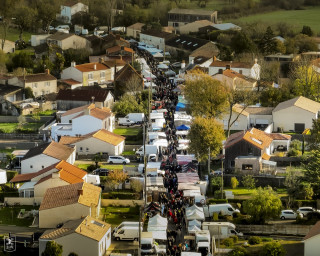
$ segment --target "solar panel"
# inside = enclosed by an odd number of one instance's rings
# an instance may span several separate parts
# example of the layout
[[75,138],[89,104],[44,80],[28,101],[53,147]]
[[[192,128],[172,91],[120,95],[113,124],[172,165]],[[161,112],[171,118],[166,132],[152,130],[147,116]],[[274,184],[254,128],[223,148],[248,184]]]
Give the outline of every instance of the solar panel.
[[98,222],[93,220],[93,221],[90,222],[98,226],[103,227],[104,227],[104,224]]

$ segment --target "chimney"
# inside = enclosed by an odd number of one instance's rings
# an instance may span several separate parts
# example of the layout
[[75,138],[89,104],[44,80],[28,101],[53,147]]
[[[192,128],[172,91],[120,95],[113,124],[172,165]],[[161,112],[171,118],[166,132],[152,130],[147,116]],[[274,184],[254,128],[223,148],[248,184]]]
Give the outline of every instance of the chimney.
[[216,56],[213,56],[213,61],[216,61],[217,60]]
[[94,70],[96,70],[96,64],[94,64],[93,68],[94,66]]
[[71,67],[75,67],[76,66],[76,62],[74,61],[71,62]]
[[90,115],[90,110],[89,105],[84,111],[84,115]]
[[103,62],[103,58],[100,57],[99,59],[99,63],[102,63]]
[[226,65],[226,69],[230,69],[229,70],[231,69],[231,65]]
[[186,65],[185,62],[185,60],[182,60],[181,65],[181,69],[184,69]]
[[82,189],[78,189],[78,193],[79,197],[81,195],[83,195],[83,190]]
[[50,74],[50,70],[49,69],[45,69],[45,74]]
[[218,74],[223,74],[223,69],[219,69],[218,72]]

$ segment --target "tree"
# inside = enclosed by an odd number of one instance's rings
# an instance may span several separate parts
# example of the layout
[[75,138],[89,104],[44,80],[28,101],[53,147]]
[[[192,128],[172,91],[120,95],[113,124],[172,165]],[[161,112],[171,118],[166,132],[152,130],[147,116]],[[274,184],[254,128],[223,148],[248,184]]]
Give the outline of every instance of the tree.
[[278,83],[278,80],[280,76],[280,62],[276,61],[270,61],[272,62],[266,61],[261,61],[260,64],[261,67],[260,78],[261,81],[274,82]]
[[96,167],[97,169],[99,166],[99,162],[103,161],[102,160],[102,155],[100,154],[95,154],[92,159],[93,162],[94,160]]
[[134,191],[137,193],[141,193],[143,190],[143,184],[140,180],[136,179],[131,179],[130,182],[131,187],[133,190]]
[[242,180],[242,184],[245,188],[250,189],[254,189],[256,184],[256,180],[254,179],[252,175],[246,175],[244,176],[243,176]]
[[11,170],[13,166],[13,162],[16,157],[14,154],[10,153],[11,154],[6,154],[6,156],[7,162],[10,168]]
[[298,50],[299,53],[311,51],[317,51],[318,49],[317,43],[316,43],[314,39],[304,34],[300,34],[295,37],[295,47],[299,49]]
[[319,198],[320,194],[320,150],[316,148],[316,150],[311,151],[311,154],[308,160],[308,165],[307,163],[304,167],[305,170],[303,180],[304,181],[310,184],[313,190],[315,198]]
[[27,99],[34,98],[33,92],[32,89],[33,88],[27,87],[25,88],[24,89],[25,98]]
[[14,22],[18,27],[20,32],[19,36],[19,40],[22,41],[22,36],[23,32],[27,29],[30,29],[33,25],[35,21],[36,17],[36,12],[34,9],[27,6],[21,6],[17,8],[16,7],[13,13],[14,18]]
[[46,243],[46,247],[44,251],[41,255],[44,256],[61,256],[63,251],[62,246],[63,245],[60,245],[54,241],[49,241]]
[[137,113],[146,112],[147,109],[145,108],[143,104],[139,104],[137,100],[133,95],[125,94],[120,99],[120,100],[115,103],[112,108],[112,111],[115,112],[117,117],[123,117],[130,113]]
[[308,145],[310,149],[315,149],[319,148],[320,142],[320,119],[318,118],[312,120],[312,128],[310,130],[310,135],[307,140],[308,140]]
[[122,183],[128,178],[128,175],[122,170],[114,170],[110,172],[109,173],[107,178],[107,182],[109,182],[109,186],[110,184],[112,188],[117,187]]
[[33,67],[33,61],[31,57],[27,52],[23,51],[20,52],[15,54],[14,55],[12,58],[12,64],[11,68],[12,70],[20,67],[21,68],[32,69]]
[[7,38],[7,35],[8,29],[11,23],[12,19],[13,18],[12,13],[14,10],[17,2],[14,0],[0,0],[0,7],[1,5],[0,12],[1,20],[0,24],[1,28],[0,34],[1,42],[1,50],[5,49],[4,48],[5,42]]
[[239,182],[236,177],[232,177],[231,180],[231,188],[234,189],[239,185]]
[[243,247],[238,246],[236,247],[231,251],[226,255],[228,256],[247,256],[248,254],[247,250]]
[[62,70],[64,67],[65,59],[63,55],[59,53],[56,53],[56,57],[54,63],[54,69],[57,74],[60,74]]
[[0,74],[6,74],[7,72],[6,63],[7,59],[7,55],[0,49]]
[[208,151],[210,147],[210,153],[211,157],[216,157],[217,154],[219,154],[222,148],[222,141],[225,139],[224,132],[222,125],[212,118],[196,117],[192,122],[190,131],[188,136],[190,140],[189,148],[191,152],[195,153],[200,160],[206,160],[208,157]]
[[274,34],[270,26],[268,26],[266,31],[264,35],[259,44],[260,51],[265,54],[270,54],[276,52],[277,44],[275,39],[274,38]]
[[246,53],[250,53],[255,51],[255,46],[252,40],[243,32],[238,32],[232,37],[231,47],[236,54]]
[[27,123],[26,120],[25,116],[24,115],[20,115],[18,118],[18,128],[20,129]]
[[78,64],[88,63],[90,54],[90,52],[89,50],[85,48],[81,49],[75,49],[69,48],[71,49],[64,50],[63,55],[65,59],[64,65],[67,67],[69,67],[70,66],[72,61],[76,62]]
[[282,205],[280,198],[270,187],[265,189],[259,188],[255,190],[250,199],[249,199],[243,203],[244,211],[251,216],[252,222],[259,224],[264,224],[267,219],[272,218],[278,218],[281,211]]
[[220,189],[222,185],[222,181],[221,177],[212,177],[211,180],[211,187],[213,192],[220,190]]
[[136,76],[132,76],[127,80],[126,85],[126,92],[127,92],[132,95],[137,96],[137,93],[141,93],[142,89],[143,91],[143,86],[142,82],[140,78]]
[[314,35],[314,34],[311,28],[309,27],[311,26],[303,26],[301,33],[306,35],[310,37]]
[[301,177],[298,172],[291,168],[287,170],[285,179],[284,184],[286,186],[288,194],[288,198],[287,207],[291,207],[292,201],[293,201],[298,198],[298,189],[301,179]]
[[190,106],[190,110],[193,116],[204,116],[208,118],[217,117],[221,115],[224,112],[227,105],[227,92],[225,87],[217,80],[213,79],[209,76],[204,74],[194,73],[191,78],[187,80],[184,90],[185,97],[188,102]]
[[49,27],[51,24],[56,18],[56,14],[61,12],[60,11],[60,0],[50,1],[52,0],[41,0],[36,2],[37,15],[37,19],[42,26],[42,29],[48,33],[50,32]]
[[282,245],[277,241],[273,241],[273,242],[268,243],[264,245],[261,251],[260,255],[263,256],[283,256],[287,253],[286,252]]

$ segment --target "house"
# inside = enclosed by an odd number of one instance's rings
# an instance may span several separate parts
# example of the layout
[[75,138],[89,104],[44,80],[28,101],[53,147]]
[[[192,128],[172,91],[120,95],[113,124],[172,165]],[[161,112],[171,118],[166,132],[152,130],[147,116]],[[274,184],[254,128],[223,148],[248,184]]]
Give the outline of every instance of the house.
[[[232,111],[231,122],[233,122],[237,117],[237,121],[234,122],[231,126],[230,130],[235,131],[235,130],[239,130],[243,131],[248,129],[249,122],[250,118],[249,119],[249,114],[246,110],[246,108],[244,111],[242,106],[238,104],[237,104],[233,107]],[[222,124],[223,122],[224,130],[226,130],[228,129],[228,127],[229,113],[226,113],[226,114],[222,116],[221,120],[219,120]]]
[[[42,200],[47,189],[50,188],[83,182],[87,182],[90,181],[89,176],[86,172],[79,168],[63,160],[55,164],[49,166],[37,172],[24,174],[20,174],[15,176],[10,181],[10,183],[18,184],[24,183],[18,189],[20,198],[34,198],[34,203],[41,204]],[[7,199],[7,203],[11,205],[10,200],[11,199]]]
[[23,100],[23,89],[20,87],[11,85],[3,84],[0,83],[0,100],[5,100],[11,102],[19,101]]
[[[247,77],[250,77],[253,71],[253,65],[249,63],[240,62],[226,61],[219,61],[216,59],[214,59],[214,60],[209,67],[209,75],[212,76],[221,72],[226,69],[231,69],[236,72],[241,74]],[[258,80],[260,79],[255,79]]]
[[61,136],[78,136],[88,134],[96,131],[101,129],[105,129],[111,132],[113,131],[115,124],[115,119],[114,115],[109,108],[98,108],[94,104],[83,106],[69,110],[61,115],[61,123],[55,123],[51,128],[51,136],[53,140],[58,141],[60,140]]
[[[216,55],[217,57],[219,53],[219,50],[215,43],[209,41],[205,44],[197,48],[190,53],[189,58],[189,63],[193,62],[191,61],[197,58],[208,58],[213,61],[214,61]],[[209,67],[211,63],[209,65],[209,63],[204,66]]]
[[42,34],[38,35],[31,35],[31,46],[34,47],[44,44],[46,44],[47,40],[48,37],[52,35],[49,34]]
[[314,101],[309,99],[302,96],[297,97],[280,103],[274,108],[272,112],[274,127],[274,131],[288,131],[303,132],[305,129],[312,128],[312,121],[318,118],[320,109],[320,103]]
[[[0,49],[1,50],[5,53],[14,53],[15,51],[15,42],[13,42],[11,41],[6,39],[4,43],[3,49],[1,46]],[[0,42],[2,42],[3,39],[0,38]]]
[[145,26],[145,24],[143,23],[134,23],[136,24],[132,24],[132,25],[127,27],[126,32],[126,33],[128,37],[132,37],[136,39],[139,39],[140,34],[142,30],[143,26]]
[[122,69],[115,74],[115,80],[114,78],[115,83],[114,92],[115,98],[119,98],[121,96],[127,91],[128,91],[128,86],[133,87],[129,90],[139,90],[137,91],[143,90],[144,86],[144,82],[143,78],[130,64],[126,64]]
[[256,156],[239,156],[235,158],[235,167],[234,169],[244,175],[248,174],[251,175],[267,174],[271,175],[275,175],[276,172],[277,162],[272,161],[263,159],[262,157]]
[[304,256],[318,256],[319,254],[320,233],[320,221],[318,221],[310,230],[304,238],[303,240],[304,244]]
[[17,87],[26,88],[28,87],[31,88],[34,96],[36,97],[52,93],[56,93],[57,91],[57,80],[52,74],[51,76],[50,72],[48,68],[45,73],[31,74],[30,75],[18,76],[17,79],[9,79],[8,81],[8,85],[19,86]]
[[105,53],[106,49],[115,46],[119,46],[130,47],[130,43],[126,40],[122,38],[118,35],[115,35],[111,33],[109,35],[102,37],[101,37],[94,35],[89,35],[85,37],[89,42],[90,44],[90,48],[93,55],[100,55],[104,53]]
[[61,32],[57,32],[54,34],[50,35],[47,39],[47,44],[49,45],[53,45],[57,46],[63,50],[72,49],[83,49],[88,47],[89,46],[89,42],[83,37],[74,34]]
[[212,76],[212,78],[217,80],[221,82],[223,85],[232,90],[246,90],[250,91],[251,90],[255,90],[257,86],[257,81],[249,77],[247,77],[233,70],[227,68],[226,70],[219,70],[219,73]]
[[166,42],[172,38],[175,37],[175,34],[170,33],[156,30],[147,30],[140,33],[140,42],[142,42],[148,45],[152,45],[158,49],[164,51],[166,46]]
[[193,51],[206,44],[209,42],[208,40],[200,39],[193,37],[185,35],[181,35],[170,39],[166,41],[166,48],[165,50],[169,52],[171,56],[188,57]]
[[58,110],[68,110],[86,105],[91,104],[93,101],[97,107],[101,108],[106,107],[111,108],[114,102],[114,98],[110,91],[108,90],[97,88],[93,89],[84,87],[85,88],[79,88],[72,90],[69,89],[65,90],[60,90],[56,98]]
[[[117,67],[120,66],[124,65],[128,63],[132,63],[132,56],[107,56],[107,54],[102,54],[104,55],[94,56],[89,56],[89,61],[90,63],[95,62],[99,62],[100,58],[101,59],[109,66],[109,62],[111,61],[114,62]],[[118,68],[117,69],[118,71]]]
[[60,93],[60,90],[65,90],[70,89],[72,90],[83,86],[82,83],[73,79],[62,79],[58,80],[58,89]]
[[201,27],[210,26],[214,24],[213,22],[206,20],[198,20],[193,22],[192,22],[185,25],[182,25],[177,28],[177,31],[181,34],[197,33]]
[[101,200],[101,188],[97,186],[83,182],[62,186],[47,189],[39,209],[39,228],[55,228],[58,224],[68,222],[66,221],[79,219],[84,216],[90,216],[94,218],[98,218],[99,216]]
[[49,230],[45,231],[39,239],[39,256],[40,256],[45,249],[47,241],[55,241],[57,244],[62,245],[63,249],[62,256],[67,256],[73,254],[80,256],[85,256],[89,255],[96,256],[104,256],[109,248],[111,244],[111,226],[103,221],[87,216],[87,217],[75,220],[69,221],[65,223],[61,227],[57,229]]
[[289,149],[291,139],[291,135],[269,133],[259,130],[255,128],[251,128],[250,130],[245,131],[241,131],[230,135],[226,141],[224,146],[225,156],[225,169],[233,169],[235,166],[235,158],[239,156],[249,156],[262,157],[263,160],[269,160],[271,155],[278,150],[285,151]]
[[273,121],[272,112],[274,108],[272,107],[251,106],[248,106],[245,110],[248,114],[249,112],[249,127],[254,127],[259,129],[261,128],[265,128],[271,124],[273,123]]
[[117,45],[106,49],[106,52],[107,56],[129,56],[133,57],[134,55],[134,51],[130,48],[123,46],[119,46]]
[[213,11],[200,9],[184,9],[174,8],[168,12],[168,26],[171,26],[175,28],[179,28],[179,27],[198,20],[207,20],[213,23],[217,23],[218,22],[217,15],[217,11]]
[[121,155],[124,150],[125,137],[118,135],[103,129],[99,130],[99,131],[84,135],[76,137],[68,136],[62,136],[59,143],[66,145],[71,145],[76,147],[78,155],[94,155],[101,152],[108,153],[108,155]]
[[72,79],[76,81],[81,82],[83,86],[94,85],[95,83],[97,84],[101,84],[111,80],[113,80],[112,71],[110,68],[101,61],[99,62],[91,63],[87,63],[78,65],[77,66],[75,62],[71,62],[71,66],[63,70],[62,69],[61,78],[64,79]]
[[61,11],[59,15],[57,15],[57,18],[63,22],[66,23],[71,23],[72,17],[75,14],[79,12],[87,12],[89,11],[89,7],[86,5],[80,2],[72,0],[68,1],[67,1],[62,5],[61,6]]
[[52,142],[43,144],[33,148],[29,150],[21,160],[21,174],[29,173],[33,173],[41,170],[45,168],[62,160],[64,160],[72,165],[75,161],[76,152],[75,148],[70,147],[60,144],[56,142],[52,141]]
[[202,33],[208,33],[215,30],[222,31],[233,30],[240,31],[241,29],[242,28],[232,23],[222,23],[220,24],[214,24],[199,28],[199,32]]

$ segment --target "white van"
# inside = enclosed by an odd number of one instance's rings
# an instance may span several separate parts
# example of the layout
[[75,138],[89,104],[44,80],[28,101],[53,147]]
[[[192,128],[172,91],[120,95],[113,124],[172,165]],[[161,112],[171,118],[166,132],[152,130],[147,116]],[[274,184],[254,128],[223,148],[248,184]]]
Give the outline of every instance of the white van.
[[213,215],[213,213],[220,213],[223,215],[233,215],[233,213],[238,212],[238,213],[241,212],[237,209],[235,209],[229,204],[217,204],[213,205],[205,206],[202,208],[204,209],[205,217],[212,217]]
[[[117,241],[122,240],[131,240],[138,241],[139,237],[139,227],[129,227],[125,226],[113,233],[113,236]],[[141,230],[142,232],[142,228],[141,226]]]
[[113,232],[116,232],[120,229],[124,227],[139,227],[139,222],[122,222],[121,224],[114,228]]
[[70,28],[69,25],[59,25],[54,29],[58,30],[63,29],[64,30],[68,30],[69,32]]

